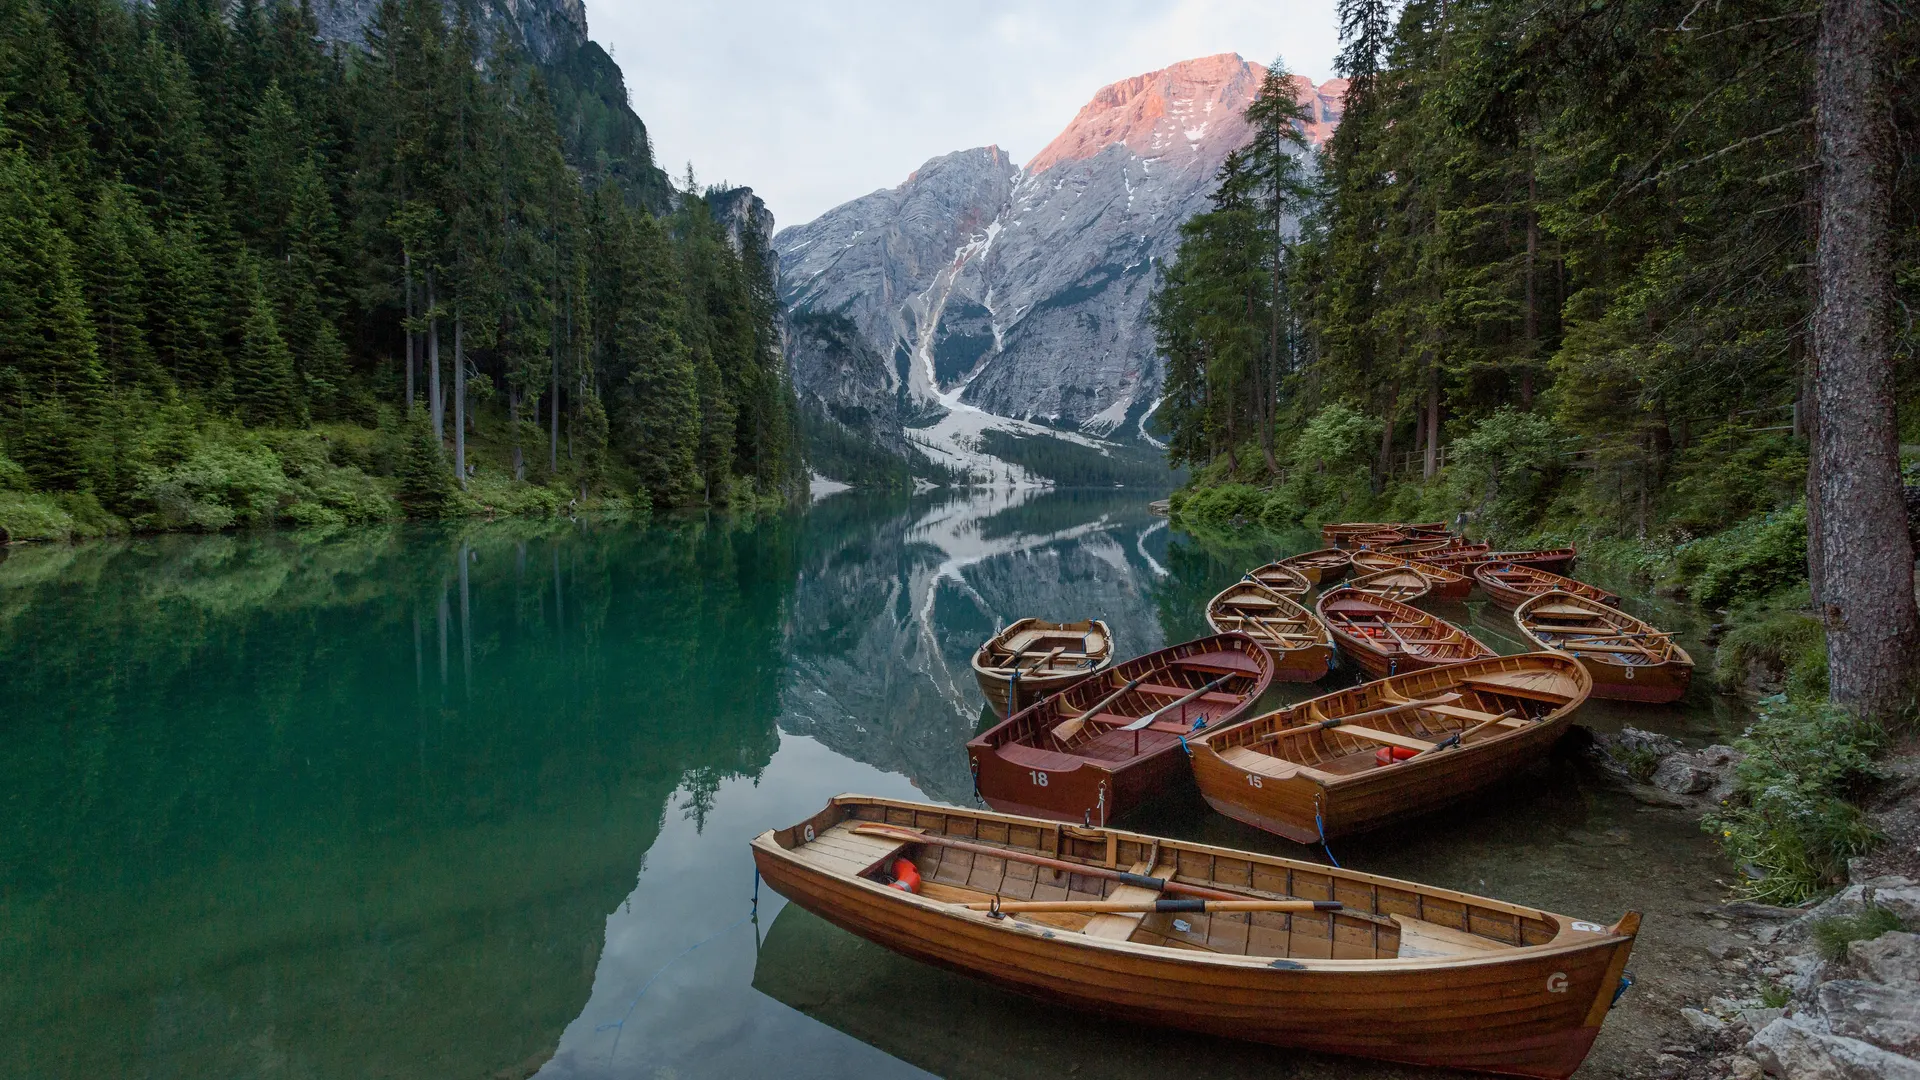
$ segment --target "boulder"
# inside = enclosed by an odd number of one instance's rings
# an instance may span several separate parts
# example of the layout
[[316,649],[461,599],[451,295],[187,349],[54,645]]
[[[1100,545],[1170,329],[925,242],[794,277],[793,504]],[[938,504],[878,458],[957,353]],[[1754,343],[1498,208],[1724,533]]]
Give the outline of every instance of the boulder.
[[1920,988],[1904,985],[1894,987],[1857,980],[1843,979],[1823,983],[1817,990],[1818,1008],[1832,1034],[1862,1040],[1889,1051],[1910,1056],[1920,1052]]
[[[1883,934],[1871,940],[1852,942],[1848,947],[1848,959],[1855,969],[1874,981],[1886,984],[1920,984],[1920,934],[1895,931]],[[1920,986],[1916,986],[1914,993],[1920,996]]]
[[1795,1080],[1920,1080],[1920,1063],[1857,1039],[1820,1033],[1797,1020],[1782,1018],[1771,1023],[1756,1034],[1745,1050],[1762,1065],[1767,1075]]
[[1872,902],[1891,911],[1908,927],[1920,929],[1920,888],[1906,878],[1878,879],[1905,883],[1880,886],[1873,888]]
[[1692,1030],[1701,1035],[1709,1036],[1717,1034],[1727,1026],[1725,1022],[1697,1008],[1688,1007],[1681,1010],[1684,1019]]
[[1661,760],[1651,776],[1651,784],[1673,794],[1686,795],[1700,794],[1713,786],[1717,778],[1714,770],[1701,764],[1693,755],[1681,754],[1672,754]]

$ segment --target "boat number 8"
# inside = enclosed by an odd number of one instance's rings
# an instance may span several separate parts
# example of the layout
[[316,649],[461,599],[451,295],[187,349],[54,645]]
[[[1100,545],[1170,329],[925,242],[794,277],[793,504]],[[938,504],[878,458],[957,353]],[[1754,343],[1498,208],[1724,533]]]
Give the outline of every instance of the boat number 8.
[[1556,972],[1548,977],[1546,987],[1549,993],[1558,994],[1568,992],[1568,976],[1563,972]]
[[1262,778],[1259,775],[1249,774],[1247,779],[1250,786],[1256,788],[1263,788]]
[[1029,774],[1031,780],[1034,785],[1043,787],[1048,786],[1049,780],[1048,774],[1038,771],[1030,771]]

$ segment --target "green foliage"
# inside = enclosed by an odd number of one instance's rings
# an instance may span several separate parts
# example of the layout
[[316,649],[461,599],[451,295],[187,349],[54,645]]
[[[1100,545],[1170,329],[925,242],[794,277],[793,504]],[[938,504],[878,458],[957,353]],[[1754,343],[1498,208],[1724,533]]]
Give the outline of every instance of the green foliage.
[[1855,916],[1837,916],[1817,921],[1812,927],[1812,938],[1820,954],[1827,960],[1837,962],[1845,959],[1850,943],[1871,940],[1884,934],[1905,929],[1903,922],[1893,911],[1878,905],[1870,905]]
[[1500,536],[1519,531],[1539,517],[1543,491],[1559,474],[1561,441],[1550,418],[1504,406],[1478,422],[1469,432],[1453,441],[1448,477],[1458,503],[1471,507],[1479,522],[1490,532]]
[[1758,719],[1734,745],[1747,756],[1736,768],[1734,794],[1705,824],[1744,871],[1743,890],[1752,897],[1774,903],[1796,904],[1845,879],[1846,859],[1867,851],[1879,837],[1861,810],[1851,800],[1878,774],[1873,761],[1886,740],[1884,730],[1843,710],[1822,704],[1798,704],[1777,696],[1762,701]]
[[1211,526],[1244,525],[1260,521],[1268,501],[1269,493],[1246,484],[1223,484],[1187,493],[1174,511],[1181,521]]
[[[380,478],[406,471],[409,504],[436,513],[476,511],[417,472],[434,457],[396,425],[357,429],[418,401],[424,338],[445,338],[456,317],[472,402],[491,431],[470,450],[506,457],[518,478],[529,456],[590,503],[598,486],[628,487],[638,467],[663,501],[791,496],[802,469],[776,323],[778,310],[763,236],[731,236],[708,200],[751,198],[745,191],[673,194],[657,167],[615,65],[596,45],[534,65],[513,42],[476,28],[470,8],[437,0],[395,0],[375,10],[361,43],[327,43],[306,5],[126,4],[7,0],[0,8],[0,433],[36,491],[73,493],[149,528],[210,528],[282,519],[315,526],[393,517],[396,504]],[[297,469],[279,432],[329,423],[328,446],[352,452],[324,467]],[[489,504],[549,512],[551,491],[490,490]],[[562,466],[562,439],[586,451]]]
[[1761,597],[1807,579],[1807,518],[1804,502],[1784,510],[1753,517],[1724,532],[1680,545],[1676,550],[1675,575],[1699,604],[1714,607]]
[[456,487],[447,466],[445,454],[424,413],[416,413],[406,426],[405,442],[396,466],[397,498],[410,516],[436,517],[448,510],[454,499]]
[[1811,701],[1827,696],[1827,653],[1824,627],[1810,612],[1811,599],[1808,589],[1801,587],[1734,608],[1729,617],[1729,628],[1718,643],[1715,660],[1715,678],[1725,690],[1734,691],[1756,684],[1783,690],[1791,700]]

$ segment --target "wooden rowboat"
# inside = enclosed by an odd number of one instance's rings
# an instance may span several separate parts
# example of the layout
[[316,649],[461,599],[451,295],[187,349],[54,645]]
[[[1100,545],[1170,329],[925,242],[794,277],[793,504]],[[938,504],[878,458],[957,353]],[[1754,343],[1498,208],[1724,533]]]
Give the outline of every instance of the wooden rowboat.
[[1501,608],[1511,611],[1530,597],[1555,590],[1572,593],[1611,607],[1619,607],[1621,599],[1618,595],[1574,579],[1522,564],[1486,563],[1475,569],[1473,577],[1490,599]]
[[1430,580],[1415,569],[1404,567],[1393,567],[1362,574],[1342,587],[1403,603],[1412,603],[1427,596],[1431,588]]
[[1267,564],[1245,573],[1243,580],[1254,581],[1273,591],[1295,599],[1303,597],[1311,590],[1314,582],[1303,570],[1287,564],[1283,561]]
[[1350,568],[1350,558],[1348,552],[1335,548],[1325,548],[1285,558],[1272,565],[1283,566],[1298,572],[1314,585],[1323,586],[1331,584],[1347,574]]
[[1455,536],[1444,538],[1426,538],[1407,540],[1380,546],[1373,549],[1387,554],[1404,555],[1450,550],[1461,545],[1465,542]]
[[1044,699],[972,739],[966,746],[978,794],[997,810],[1102,825],[1155,796],[1187,789],[1191,783],[1181,739],[1202,727],[1230,722],[1243,716],[1273,680],[1272,656],[1252,637],[1234,633],[1201,638],[1137,657]]
[[1672,702],[1686,694],[1693,670],[1692,658],[1667,634],[1624,612],[1579,595],[1555,591],[1530,598],[1519,605],[1513,616],[1522,633],[1539,647],[1569,653],[1582,663],[1593,679],[1593,697],[1652,703]]
[[1402,534],[1400,540],[1407,540],[1419,537],[1447,536],[1450,531],[1444,523],[1437,522],[1416,524],[1396,523],[1333,523],[1323,525],[1321,531],[1323,542],[1331,546],[1345,548],[1352,546],[1352,541],[1359,536],[1396,531]]
[[1024,617],[997,633],[977,650],[971,662],[977,684],[997,716],[1004,717],[1113,664],[1111,632],[1104,620],[1062,623]]
[[1352,558],[1355,569],[1373,572],[1392,569],[1411,569],[1426,579],[1429,595],[1442,599],[1464,599],[1470,594],[1474,581],[1464,574],[1433,564],[1411,561],[1407,558],[1383,552],[1355,552]]
[[[1610,927],[1487,898],[1301,861],[1128,832],[846,794],[803,822],[761,834],[751,842],[757,870],[768,885],[819,917],[895,952],[1038,998],[1145,1024],[1327,1052],[1527,1077],[1566,1078],[1580,1066],[1615,1000],[1640,921],[1632,911]],[[1196,892],[1267,910],[1208,910]],[[1091,903],[1128,908],[1123,912],[1019,910]],[[893,883],[904,859],[921,882],[916,894]]]
[[1493,656],[1493,651],[1461,629],[1426,612],[1386,598],[1365,594],[1344,586],[1322,594],[1316,602],[1316,610],[1333,635],[1340,651],[1377,678],[1421,669]]
[[1331,635],[1315,614],[1288,596],[1270,589],[1256,581],[1243,581],[1230,586],[1208,602],[1207,622],[1218,633],[1239,632],[1254,638],[1271,654],[1274,664],[1274,680],[1286,682],[1312,682],[1324,677],[1333,666],[1335,650]]
[[1549,652],[1487,659],[1400,675],[1290,706],[1189,740],[1196,781],[1205,800],[1224,815],[1302,843],[1364,830],[1432,810],[1493,783],[1547,754],[1593,686],[1586,670],[1563,654]]
[[1577,559],[1577,550],[1571,547],[1530,551],[1489,551],[1481,544],[1478,550],[1470,549],[1417,554],[1412,558],[1469,574],[1480,566],[1492,563],[1524,565],[1563,575],[1571,573]]

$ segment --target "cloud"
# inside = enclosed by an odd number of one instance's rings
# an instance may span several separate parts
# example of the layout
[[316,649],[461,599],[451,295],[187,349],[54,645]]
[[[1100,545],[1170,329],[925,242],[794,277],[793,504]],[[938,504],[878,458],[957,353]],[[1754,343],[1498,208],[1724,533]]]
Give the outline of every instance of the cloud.
[[1263,63],[1282,55],[1293,70],[1321,81],[1331,76],[1336,42],[1333,0],[1101,0],[983,0],[970,4],[902,4],[863,0],[736,0],[728,5],[597,3],[587,10],[593,37],[611,50],[624,70],[634,108],[647,124],[662,166],[677,177],[692,160],[702,183],[750,184],[764,197],[782,225],[802,223],[842,202],[897,183],[928,158],[960,149],[997,143],[1023,163],[1046,144],[1102,85],[1194,57],[1230,51]]

